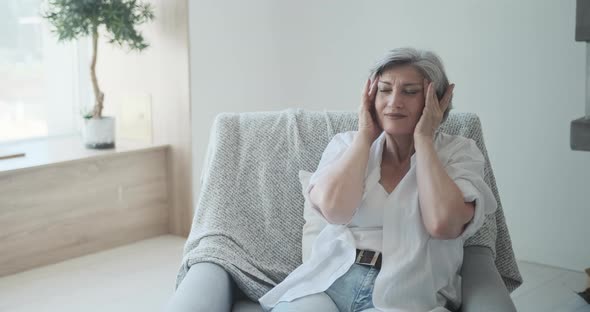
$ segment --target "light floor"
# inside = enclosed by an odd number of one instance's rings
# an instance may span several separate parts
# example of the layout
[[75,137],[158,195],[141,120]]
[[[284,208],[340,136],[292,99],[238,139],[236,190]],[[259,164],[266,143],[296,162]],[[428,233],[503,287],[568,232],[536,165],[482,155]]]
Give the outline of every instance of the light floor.
[[[122,312],[135,311],[162,311],[173,292],[176,274],[180,263],[184,239],[179,237],[167,235],[151,239],[114,249],[5,277],[0,278],[0,311],[23,312],[57,311],[61,312],[98,311]],[[519,266],[526,282],[518,289],[512,295],[518,311],[527,312],[590,312],[590,305],[586,304],[575,292],[582,290],[586,284],[586,277],[584,273],[561,269],[520,261]]]
[[577,293],[585,289],[588,279],[585,273],[541,265],[523,261],[518,261],[519,268],[525,282],[511,294],[518,311],[529,312],[590,312],[590,305],[583,300]]
[[173,294],[176,274],[180,264],[184,239],[180,237],[168,235],[142,241],[121,247],[12,275],[0,278],[0,312],[43,312],[47,311],[72,312],[100,312],[162,311],[167,301]]

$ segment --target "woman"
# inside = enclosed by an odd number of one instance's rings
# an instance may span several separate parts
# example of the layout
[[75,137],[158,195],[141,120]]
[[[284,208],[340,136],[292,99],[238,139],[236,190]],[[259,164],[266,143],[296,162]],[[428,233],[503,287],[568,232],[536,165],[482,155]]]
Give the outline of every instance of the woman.
[[407,48],[392,50],[376,65],[364,87],[359,115],[358,131],[337,134],[328,145],[307,190],[312,205],[329,224],[316,238],[309,260],[296,269],[282,282],[260,299],[263,308],[277,312],[289,311],[445,311],[457,309],[461,303],[460,269],[462,262],[464,241],[478,230],[487,215],[495,211],[496,203],[491,191],[484,181],[484,158],[473,140],[436,131],[449,114],[454,85],[449,85],[442,63],[434,53]]

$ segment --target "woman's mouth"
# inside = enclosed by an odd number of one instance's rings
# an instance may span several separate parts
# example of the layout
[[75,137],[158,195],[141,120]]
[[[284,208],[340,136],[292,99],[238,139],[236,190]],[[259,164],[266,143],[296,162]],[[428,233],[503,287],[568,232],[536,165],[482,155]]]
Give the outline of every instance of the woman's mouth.
[[408,116],[400,113],[387,113],[389,114],[384,114],[387,118],[395,120],[402,119],[407,117]]

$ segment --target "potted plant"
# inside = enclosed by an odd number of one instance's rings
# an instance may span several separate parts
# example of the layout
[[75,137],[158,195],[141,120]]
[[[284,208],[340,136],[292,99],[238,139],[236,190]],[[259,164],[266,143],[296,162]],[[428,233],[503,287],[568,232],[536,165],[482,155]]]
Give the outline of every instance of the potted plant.
[[147,3],[141,3],[136,0],[48,0],[47,7],[44,11],[43,15],[53,27],[52,31],[57,35],[59,41],[68,41],[90,36],[92,40],[92,58],[90,64],[90,71],[95,101],[92,112],[86,114],[82,131],[84,143],[87,147],[96,149],[111,148],[115,147],[115,122],[113,117],[104,117],[102,113],[105,96],[99,86],[96,71],[99,33],[106,32],[108,35],[109,43],[127,47],[131,50],[141,51],[148,47],[148,43],[144,39],[142,35],[135,27],[154,19],[154,14],[151,5]]

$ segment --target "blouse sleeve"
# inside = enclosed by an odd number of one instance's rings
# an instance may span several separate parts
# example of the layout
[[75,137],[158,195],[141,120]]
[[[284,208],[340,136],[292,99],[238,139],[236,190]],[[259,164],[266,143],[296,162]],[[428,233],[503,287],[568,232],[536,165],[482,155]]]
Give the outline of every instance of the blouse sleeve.
[[354,131],[339,133],[334,136],[327,146],[323,153],[320,161],[316,170],[311,177],[309,183],[307,190],[308,194],[315,185],[318,179],[322,177],[334,162],[340,158],[348,148],[351,144],[354,137]]
[[484,174],[485,160],[483,155],[473,140],[470,139],[461,140],[455,147],[448,160],[445,168],[450,177],[456,184],[463,194],[464,202],[475,202],[475,210],[473,218],[467,224],[463,232],[460,236],[464,241],[476,233],[483,224],[486,216],[495,212],[497,204],[493,193],[484,180]]

